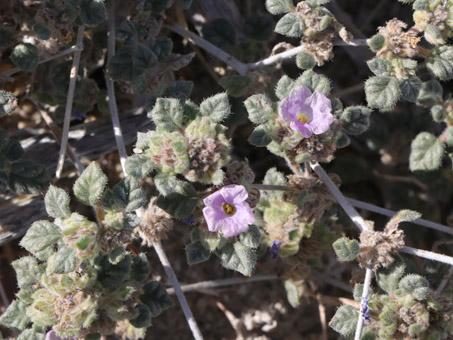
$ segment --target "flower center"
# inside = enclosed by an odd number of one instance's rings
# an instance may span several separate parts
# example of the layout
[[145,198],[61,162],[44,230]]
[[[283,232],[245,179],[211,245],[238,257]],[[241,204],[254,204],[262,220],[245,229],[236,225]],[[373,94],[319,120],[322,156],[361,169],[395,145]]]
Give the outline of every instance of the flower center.
[[236,211],[236,207],[233,204],[229,203],[223,203],[222,208],[226,215],[230,216],[234,215]]
[[304,113],[300,113],[296,115],[297,119],[302,123],[309,123],[310,121],[310,120]]

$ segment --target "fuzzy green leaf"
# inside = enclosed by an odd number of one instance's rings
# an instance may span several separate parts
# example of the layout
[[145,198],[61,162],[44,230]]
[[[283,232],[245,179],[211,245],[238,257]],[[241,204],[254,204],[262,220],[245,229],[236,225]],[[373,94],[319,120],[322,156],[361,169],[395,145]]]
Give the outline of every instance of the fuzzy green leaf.
[[69,207],[70,199],[68,194],[62,189],[51,185],[48,190],[45,196],[45,204],[47,213],[52,217],[57,218],[64,218],[69,216],[71,212]]
[[376,279],[378,284],[381,289],[390,294],[396,290],[399,282],[401,278],[404,274],[406,267],[403,261],[397,260],[388,267],[380,270],[376,273]]
[[207,261],[210,257],[211,253],[209,249],[206,249],[201,241],[196,241],[191,243],[186,246],[186,256],[188,264],[191,265],[201,263]]
[[152,317],[158,316],[163,310],[173,305],[172,301],[165,288],[158,282],[153,281],[146,284],[143,288],[143,294],[139,298],[142,302],[150,311]]
[[421,104],[421,105],[430,106],[437,104],[443,101],[442,97],[443,95],[443,89],[441,83],[434,79],[429,81],[422,83],[417,99],[417,102]]
[[285,75],[281,77],[276,86],[275,93],[277,97],[281,100],[282,100],[289,96],[290,92],[294,88],[295,84],[294,80],[289,77]]
[[239,242],[234,242],[236,243],[226,245],[216,252],[220,259],[222,264],[225,268],[235,270],[246,276],[251,276],[253,271],[254,266],[257,258],[257,255],[255,250],[246,246]]
[[347,337],[354,333],[355,331],[358,317],[358,313],[355,307],[348,305],[343,305],[337,310],[334,316],[329,323],[329,326],[342,335]]
[[421,217],[421,213],[420,213],[416,211],[406,209],[404,210],[400,210],[397,215],[401,222],[402,221],[406,221],[408,222],[413,221]]
[[19,300],[14,300],[8,307],[4,313],[0,317],[0,323],[1,323],[11,328],[20,330],[24,330],[30,322],[30,318],[26,315],[26,304]]
[[106,14],[103,0],[81,0],[80,5],[81,10],[80,11],[80,18],[83,23],[87,25],[95,25],[103,23],[106,17]]
[[[192,91],[193,87],[193,82],[191,81],[178,80],[168,85],[166,85],[161,96],[166,97],[176,98],[180,100],[184,100],[188,98],[190,95]],[[186,116],[186,114],[183,115]]]
[[126,177],[113,187],[112,192],[114,201],[119,209],[127,212],[131,212],[143,206],[147,201],[145,193],[142,188],[139,182],[136,178],[132,177]]
[[176,176],[170,173],[158,173],[154,178],[154,183],[156,187],[163,196],[167,196],[176,190],[182,183],[182,181],[176,178]]
[[239,235],[239,241],[244,245],[247,247],[252,248],[258,248],[260,244],[261,238],[261,233],[257,226],[251,225],[253,226],[250,226],[247,232],[244,232]]
[[389,110],[393,108],[396,104],[401,94],[398,81],[397,79],[392,77],[386,76],[376,76],[368,79],[365,84],[365,88],[366,98],[370,107],[385,110]]
[[310,69],[303,72],[303,73],[300,77],[296,79],[293,88],[296,88],[300,86],[305,86],[309,88],[311,92],[320,92],[326,95],[330,94],[330,81],[326,76],[315,73],[314,71]]
[[299,68],[304,69],[311,69],[316,66],[316,61],[314,57],[309,53],[304,52],[300,52],[296,57],[296,64]]
[[127,174],[139,178],[144,178],[148,176],[153,170],[153,166],[151,162],[146,155],[142,154],[136,154],[131,156],[127,157],[126,162],[126,170]]
[[32,71],[37,66],[39,58],[39,52],[36,46],[29,43],[22,43],[17,45],[13,50],[10,57],[11,60],[16,66],[25,71]]
[[408,78],[399,80],[399,82],[401,93],[404,99],[411,102],[416,102],[419,95],[422,84],[421,80],[417,77],[412,77]]
[[261,124],[266,122],[271,119],[274,114],[273,101],[263,94],[257,94],[250,97],[245,100],[244,104],[248,112],[250,121],[256,124]]
[[138,311],[138,316],[135,318],[130,320],[131,325],[137,328],[146,328],[151,326],[152,324],[151,317],[151,313],[149,309],[144,305],[140,304],[135,307]]
[[351,261],[353,260],[359,255],[360,251],[360,246],[358,242],[356,240],[352,239],[353,240],[343,237],[334,242],[333,245],[332,245],[337,256],[341,261]]
[[7,115],[14,111],[17,106],[17,101],[16,97],[12,93],[1,90],[0,91],[0,117]]
[[131,257],[128,253],[120,262],[116,264],[112,264],[109,259],[107,255],[103,256],[100,260],[100,269],[98,273],[98,279],[102,286],[106,288],[112,288],[117,287],[130,277],[131,265],[132,260]]
[[358,135],[364,132],[369,128],[370,122],[369,117],[371,113],[371,110],[365,107],[361,106],[352,106],[345,109],[342,113],[340,117],[340,121],[342,122],[345,132],[352,135]]
[[48,221],[43,220],[34,222],[30,228],[22,239],[20,243],[21,246],[31,253],[35,253],[43,250],[54,245],[61,237],[60,231],[58,227],[52,223]]
[[371,71],[377,76],[389,76],[392,70],[392,68],[391,64],[388,60],[381,58],[374,58],[366,62]]
[[266,8],[270,13],[275,15],[289,12],[294,8],[293,1],[291,0],[266,0],[265,4]]
[[151,117],[156,125],[156,130],[168,131],[172,131],[176,130],[181,127],[183,122],[184,116],[184,112],[181,104],[178,99],[170,98],[158,98],[154,107],[151,112],[148,113],[148,116]]
[[231,110],[227,94],[225,93],[220,93],[204,100],[200,105],[200,111],[202,115],[211,118],[214,122],[219,122],[223,120],[231,114]]
[[156,202],[157,206],[164,210],[172,216],[179,219],[184,219],[189,217],[199,200],[198,194],[197,193],[193,186],[188,183],[184,183],[184,185],[181,185],[179,192],[174,192],[167,196],[159,196]]
[[426,65],[429,71],[435,75],[438,79],[446,81],[447,80],[453,79],[453,46],[447,45],[434,47],[430,52],[426,60]]
[[131,267],[131,280],[138,281],[138,282],[143,281],[148,278],[148,277],[150,273],[150,265],[146,256],[144,253],[139,253],[138,255],[133,257]]
[[108,181],[107,177],[102,171],[98,163],[92,162],[85,170],[82,174],[76,181],[73,188],[75,196],[78,200],[86,205],[95,206],[98,202],[102,196],[105,187]]
[[264,125],[260,125],[254,129],[248,139],[248,142],[252,144],[253,145],[260,147],[267,146],[272,141],[272,137],[267,130],[267,129]]
[[36,194],[40,193],[46,189],[49,185],[50,179],[46,172],[44,167],[35,163],[27,161],[19,161],[21,162],[16,162],[11,165],[9,179],[9,185],[10,189],[18,194]]
[[38,264],[35,258],[30,256],[26,256],[12,262],[12,265],[16,272],[18,284],[21,289],[26,289],[38,282],[39,282],[39,276],[41,272],[39,268]]
[[398,286],[403,291],[408,294],[412,294],[416,300],[420,301],[425,300],[429,292],[429,283],[427,279],[419,275],[415,274],[409,274],[401,279]]
[[288,13],[280,19],[277,23],[275,28],[275,32],[290,37],[300,37],[303,33],[304,28],[304,24],[302,20],[294,13]]
[[76,268],[77,259],[76,254],[76,250],[67,246],[64,246],[58,250],[55,260],[55,268],[54,266],[55,273],[62,274],[68,273],[72,271]]
[[46,334],[37,332],[35,330],[31,329],[26,329],[18,336],[16,340],[45,340]]
[[438,169],[441,165],[442,160],[444,153],[444,144],[440,141],[433,135],[427,132],[421,132],[412,142],[411,147],[411,151],[409,161],[409,166],[411,171],[429,171]]

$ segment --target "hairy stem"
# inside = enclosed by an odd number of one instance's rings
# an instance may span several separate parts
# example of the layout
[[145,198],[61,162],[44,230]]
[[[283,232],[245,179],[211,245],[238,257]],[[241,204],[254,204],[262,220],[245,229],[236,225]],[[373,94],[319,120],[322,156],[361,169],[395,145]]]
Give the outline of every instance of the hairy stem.
[[80,25],[78,30],[76,46],[77,46],[81,49],[75,52],[72,64],[70,76],[69,87],[67,96],[63,129],[62,137],[59,154],[56,173],[56,177],[60,178],[64,163],[68,142],[68,137],[73,103],[76,84],[77,78],[80,62],[84,30],[84,25]]

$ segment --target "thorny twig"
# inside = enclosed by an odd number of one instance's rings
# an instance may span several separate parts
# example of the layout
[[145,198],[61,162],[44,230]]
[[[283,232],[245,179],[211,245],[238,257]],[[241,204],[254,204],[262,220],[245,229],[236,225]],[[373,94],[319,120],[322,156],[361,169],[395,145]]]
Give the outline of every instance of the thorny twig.
[[64,163],[68,141],[68,137],[73,103],[76,84],[77,78],[80,62],[83,39],[84,31],[84,25],[80,25],[78,30],[76,46],[77,46],[81,49],[75,52],[72,64],[68,91],[66,103],[65,114],[63,128],[62,138],[58,161],[57,165],[56,176],[58,178],[60,178]]

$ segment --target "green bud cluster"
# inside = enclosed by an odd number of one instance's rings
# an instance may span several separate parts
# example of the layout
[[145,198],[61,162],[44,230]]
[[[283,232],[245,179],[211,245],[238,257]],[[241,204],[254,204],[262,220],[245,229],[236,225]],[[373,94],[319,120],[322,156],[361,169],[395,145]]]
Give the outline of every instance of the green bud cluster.
[[127,165],[131,175],[139,177],[146,177],[154,168],[156,172],[155,183],[161,193],[166,196],[177,190],[181,182],[176,179],[175,175],[183,175],[188,181],[218,185],[223,182],[224,174],[222,167],[230,160],[230,143],[225,134],[226,127],[219,123],[231,114],[227,94],[221,93],[207,99],[202,102],[199,107],[190,101],[182,102],[176,99],[164,98],[158,98],[153,108],[149,113],[149,117],[153,119],[157,130],[138,134],[136,154],[128,158]]
[[[47,329],[51,328],[62,338],[84,338],[113,334],[118,322],[127,322],[130,328],[142,333],[151,325],[151,318],[156,316],[172,303],[163,286],[149,279],[150,267],[145,254],[132,255],[124,246],[132,240],[119,237],[123,233],[130,233],[139,222],[130,222],[132,211],[142,206],[147,200],[136,178],[127,178],[110,189],[104,190],[107,179],[97,163],[92,163],[74,184],[74,194],[79,201],[94,208],[99,218],[97,223],[78,213],[70,211],[70,197],[64,190],[51,186],[45,197],[46,209],[54,222],[44,220],[35,222],[21,241],[21,245],[33,255],[20,258],[13,263],[17,276],[20,290],[17,294],[18,299],[14,301],[0,318],[0,322],[22,333],[19,337],[25,338],[31,334],[38,338],[43,337]],[[121,216],[113,224],[111,216]]]
[[424,32],[424,36],[427,41],[434,45],[440,45],[445,44],[447,40],[453,36],[453,4],[448,0],[445,5],[440,1],[430,0],[418,0],[413,3],[414,14],[413,12],[413,17],[416,27],[420,30]]

